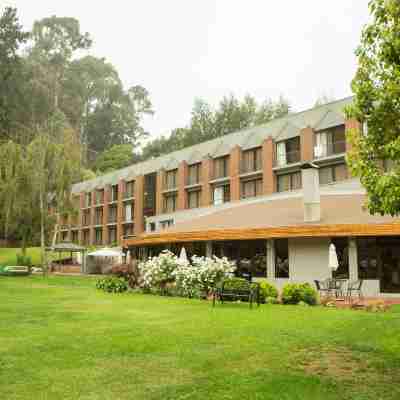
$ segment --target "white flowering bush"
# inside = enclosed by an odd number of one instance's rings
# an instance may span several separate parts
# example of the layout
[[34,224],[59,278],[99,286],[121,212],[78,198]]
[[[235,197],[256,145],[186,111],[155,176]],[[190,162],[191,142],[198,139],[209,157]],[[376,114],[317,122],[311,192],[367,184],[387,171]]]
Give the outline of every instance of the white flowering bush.
[[146,288],[157,288],[164,289],[167,284],[175,280],[174,272],[179,265],[183,264],[181,260],[171,252],[167,250],[165,250],[158,256],[149,258],[148,260],[140,263],[138,267],[143,279],[143,283]]

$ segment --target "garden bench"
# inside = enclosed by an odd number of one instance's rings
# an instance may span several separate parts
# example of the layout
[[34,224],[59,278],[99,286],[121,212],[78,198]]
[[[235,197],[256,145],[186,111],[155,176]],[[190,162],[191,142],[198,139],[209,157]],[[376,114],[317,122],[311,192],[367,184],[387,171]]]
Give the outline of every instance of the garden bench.
[[226,301],[232,301],[243,300],[249,302],[249,307],[252,308],[254,302],[256,302],[258,307],[260,304],[259,287],[259,283],[252,283],[244,279],[235,278],[222,281],[220,285],[213,289],[213,308],[218,299],[222,304]]

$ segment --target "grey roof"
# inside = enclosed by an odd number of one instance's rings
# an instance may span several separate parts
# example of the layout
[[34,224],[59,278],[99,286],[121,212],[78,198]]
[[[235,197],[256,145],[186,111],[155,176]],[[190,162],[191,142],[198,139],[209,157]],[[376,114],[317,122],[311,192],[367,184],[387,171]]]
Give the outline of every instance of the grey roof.
[[78,245],[74,243],[70,242],[63,242],[53,245],[55,246],[48,249],[50,250],[60,252],[64,252],[62,251],[69,252],[79,252],[86,251],[86,248]]
[[344,107],[352,102],[352,96],[343,99],[319,106],[311,109],[281,117],[262,125],[249,128],[236,132],[164,155],[144,161],[90,180],[74,184],[71,192],[75,194],[85,191],[89,191],[112,184],[117,184],[119,179],[132,179],[136,176],[155,172],[161,169],[167,170],[176,168],[182,160],[186,160],[189,164],[201,161],[208,156],[215,158],[229,154],[230,150],[237,145],[241,146],[244,150],[260,146],[267,137],[271,136],[276,140],[284,140],[300,135],[300,130],[306,127],[310,127],[316,130],[320,130],[343,124],[344,120]]

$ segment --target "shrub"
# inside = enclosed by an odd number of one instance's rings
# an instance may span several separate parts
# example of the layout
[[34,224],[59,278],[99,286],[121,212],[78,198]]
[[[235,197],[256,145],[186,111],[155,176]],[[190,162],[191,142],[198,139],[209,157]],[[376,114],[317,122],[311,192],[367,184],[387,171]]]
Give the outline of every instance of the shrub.
[[128,290],[128,285],[126,281],[122,278],[114,277],[105,277],[107,278],[102,278],[97,281],[96,284],[96,288],[99,289],[106,291],[104,292],[115,293],[120,293],[124,292]]
[[32,260],[30,256],[28,255],[18,254],[17,253],[16,258],[17,265],[22,266],[28,266],[28,267],[32,266]]
[[267,281],[263,281],[259,283],[259,288],[260,302],[263,303],[272,303],[274,302],[270,299],[277,299],[278,297],[278,291],[275,286],[270,283]]
[[283,287],[282,294],[282,302],[285,304],[299,304],[301,301],[310,305],[315,305],[317,302],[317,293],[315,289],[308,283],[302,284],[287,284]]

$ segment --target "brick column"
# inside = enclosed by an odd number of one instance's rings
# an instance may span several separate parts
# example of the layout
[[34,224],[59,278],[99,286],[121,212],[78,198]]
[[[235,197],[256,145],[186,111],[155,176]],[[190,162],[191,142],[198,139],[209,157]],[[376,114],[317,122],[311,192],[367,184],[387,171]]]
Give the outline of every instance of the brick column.
[[90,232],[89,236],[90,238],[89,240],[91,245],[93,245],[95,240],[94,220],[95,218],[95,200],[96,190],[93,190],[91,193],[91,199],[90,218]]
[[179,165],[178,170],[178,192],[177,209],[179,210],[183,210],[187,208],[187,203],[186,199],[187,197],[185,187],[187,183],[188,171],[188,165],[186,161],[182,161]]
[[143,215],[144,197],[144,177],[145,176],[141,175],[135,178],[135,203],[134,208],[135,206],[134,217],[134,231],[135,235],[141,234],[144,230],[144,219]]
[[110,196],[111,187],[110,185],[106,185],[104,189],[104,194],[103,215],[103,229],[102,236],[103,244],[106,245],[108,244],[108,227],[107,227],[109,215],[109,202],[111,195]]
[[122,225],[124,218],[123,202],[125,191],[125,181],[121,178],[118,183],[118,192],[117,213],[117,244],[120,245],[122,244],[123,229],[123,225]]
[[273,138],[269,135],[264,141],[262,145],[262,151],[263,173],[263,186],[264,194],[270,194],[276,191],[276,182],[275,174],[273,170],[273,166],[275,149]]
[[230,172],[230,187],[231,201],[240,200],[240,169],[241,149],[237,144],[230,152],[229,166]]
[[156,215],[159,215],[163,213],[163,194],[162,194],[165,176],[165,171],[160,169],[157,173],[156,188]]
[[206,158],[201,161],[201,181],[202,185],[201,196],[201,206],[204,207],[209,206],[211,202],[211,188],[210,183],[209,183],[212,178],[212,173],[213,159],[209,157]]
[[300,143],[301,157],[301,161],[312,161],[314,158],[314,132],[312,128],[311,127],[307,127],[303,129],[302,129],[300,133]]
[[81,192],[79,196],[79,201],[78,220],[78,229],[79,227],[78,236],[78,241],[81,246],[83,243],[82,221],[83,215],[82,209],[84,206],[85,193]]

